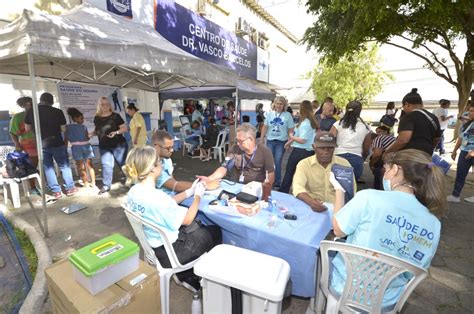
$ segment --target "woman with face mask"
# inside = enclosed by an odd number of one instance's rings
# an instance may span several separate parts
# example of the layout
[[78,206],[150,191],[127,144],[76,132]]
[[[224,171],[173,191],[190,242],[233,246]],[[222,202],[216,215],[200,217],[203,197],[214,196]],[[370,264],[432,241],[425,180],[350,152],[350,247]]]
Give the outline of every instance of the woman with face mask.
[[[383,252],[405,260],[422,268],[427,269],[430,265],[438,245],[441,225],[439,218],[443,215],[446,207],[446,200],[443,196],[444,186],[444,175],[441,169],[433,164],[429,155],[423,151],[412,149],[407,149],[384,156],[384,163],[385,173],[383,177],[384,191],[373,190],[369,189],[358,192],[351,201],[344,205],[344,190],[331,173],[330,181],[336,190],[333,218],[332,222],[335,235],[341,237],[347,236],[347,243]],[[409,279],[405,275],[401,275],[388,286],[383,301],[383,307],[389,307],[395,304]],[[346,278],[346,273],[342,256],[336,255],[332,262],[333,266],[331,286],[338,293],[342,292]]]

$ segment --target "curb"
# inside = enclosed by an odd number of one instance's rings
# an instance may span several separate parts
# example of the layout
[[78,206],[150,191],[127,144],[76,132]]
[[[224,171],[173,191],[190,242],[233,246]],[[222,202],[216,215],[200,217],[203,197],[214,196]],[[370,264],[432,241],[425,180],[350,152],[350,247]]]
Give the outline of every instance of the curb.
[[52,264],[52,261],[49,249],[43,237],[36,229],[21,218],[17,217],[4,206],[0,205],[0,209],[8,220],[17,228],[22,230],[27,234],[35,249],[38,258],[37,273],[30,291],[24,301],[20,309],[19,313],[33,313],[42,308],[48,295],[48,291],[46,283],[45,273],[44,271],[46,267]]

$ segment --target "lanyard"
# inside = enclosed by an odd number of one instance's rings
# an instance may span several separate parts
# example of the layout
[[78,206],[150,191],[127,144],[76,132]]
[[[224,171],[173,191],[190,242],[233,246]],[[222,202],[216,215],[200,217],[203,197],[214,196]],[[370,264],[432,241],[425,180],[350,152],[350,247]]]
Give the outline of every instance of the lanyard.
[[245,158],[246,153],[245,155],[245,152],[242,156],[241,167],[241,172],[242,176],[245,168],[245,167],[251,163],[256,153],[257,147],[255,147],[254,151],[249,161],[244,164]]

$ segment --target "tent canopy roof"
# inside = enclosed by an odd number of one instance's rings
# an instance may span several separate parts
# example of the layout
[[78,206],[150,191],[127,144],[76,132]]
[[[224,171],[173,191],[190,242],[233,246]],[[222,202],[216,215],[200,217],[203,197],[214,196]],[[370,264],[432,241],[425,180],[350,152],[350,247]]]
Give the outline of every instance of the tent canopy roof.
[[169,42],[152,28],[138,24],[124,18],[109,13],[89,5],[85,4],[60,16],[54,16],[25,10],[18,19],[0,29],[0,73],[6,74],[29,75],[27,57],[29,53],[35,55],[35,71],[38,76],[58,79],[135,88],[157,91],[161,88],[195,85],[236,85],[237,75],[231,71],[198,58],[180,49]]
[[[231,98],[235,98],[234,94],[236,91],[236,86],[203,86],[199,87],[188,87],[168,89],[160,91],[160,100],[179,99],[212,99]],[[245,99],[274,100],[276,93],[264,87],[258,87],[254,84],[258,84],[245,80],[239,79],[237,84],[238,92],[238,99]]]

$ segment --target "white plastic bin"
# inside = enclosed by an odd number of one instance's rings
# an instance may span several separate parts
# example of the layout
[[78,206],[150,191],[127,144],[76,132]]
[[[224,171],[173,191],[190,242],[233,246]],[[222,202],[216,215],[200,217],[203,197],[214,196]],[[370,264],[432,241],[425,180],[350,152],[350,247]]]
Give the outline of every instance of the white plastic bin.
[[290,273],[290,266],[285,260],[276,257],[225,244],[217,246],[199,260],[194,266],[194,273],[202,277],[201,283],[203,291],[203,307],[204,313],[231,313],[232,308],[230,287],[242,290],[242,303],[243,313],[281,313],[281,303]]

